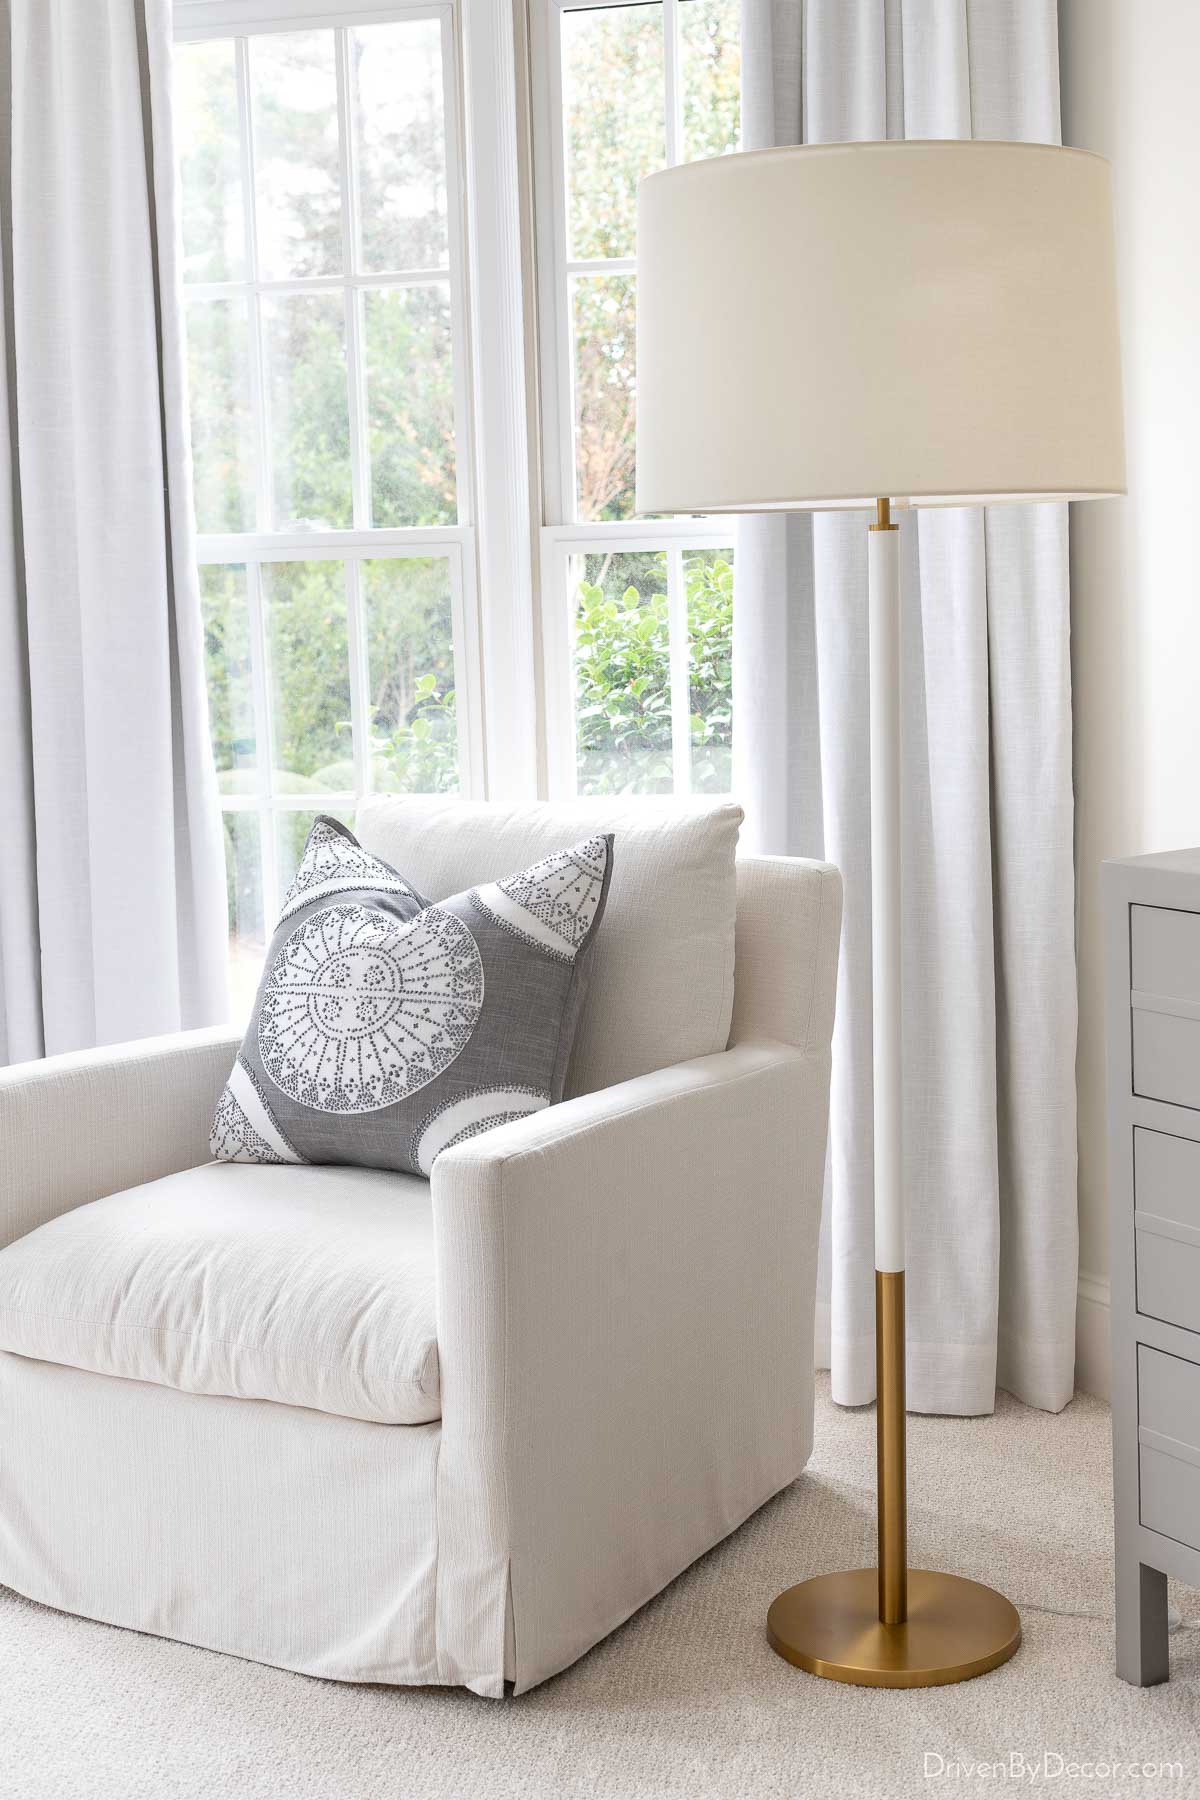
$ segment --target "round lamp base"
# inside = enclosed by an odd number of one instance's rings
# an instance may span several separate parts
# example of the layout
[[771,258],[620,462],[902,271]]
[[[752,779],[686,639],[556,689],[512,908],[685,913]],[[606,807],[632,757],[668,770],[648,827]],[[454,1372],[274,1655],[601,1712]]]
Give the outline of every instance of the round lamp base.
[[910,1570],[908,1574],[908,1617],[902,1625],[884,1625],[878,1617],[878,1574],[874,1568],[820,1575],[790,1588],[775,1599],[768,1612],[767,1633],[772,1649],[795,1666],[828,1679],[875,1687],[921,1687],[959,1682],[992,1670],[1013,1656],[1021,1641],[1020,1617],[1010,1602],[993,1589],[969,1579],[941,1572]]

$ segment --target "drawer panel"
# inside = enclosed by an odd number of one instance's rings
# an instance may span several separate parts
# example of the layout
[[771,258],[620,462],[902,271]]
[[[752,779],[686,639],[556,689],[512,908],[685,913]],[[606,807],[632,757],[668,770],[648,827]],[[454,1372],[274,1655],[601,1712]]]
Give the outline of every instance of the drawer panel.
[[[1138,1096],[1200,1109],[1200,1016],[1193,1017],[1147,1005],[1148,1001],[1158,1001],[1159,997],[1135,991],[1132,997],[1133,1089]],[[1167,996],[1166,1005],[1190,1005],[1196,1003],[1171,1001]]]
[[1141,1344],[1138,1348],[1140,1523],[1194,1548],[1200,1548],[1200,1366]]
[[1200,914],[1176,909],[1136,905],[1131,905],[1131,985],[1136,990],[1200,1002]]
[[1136,1292],[1138,1313],[1200,1332],[1200,1142],[1142,1128],[1134,1128]]

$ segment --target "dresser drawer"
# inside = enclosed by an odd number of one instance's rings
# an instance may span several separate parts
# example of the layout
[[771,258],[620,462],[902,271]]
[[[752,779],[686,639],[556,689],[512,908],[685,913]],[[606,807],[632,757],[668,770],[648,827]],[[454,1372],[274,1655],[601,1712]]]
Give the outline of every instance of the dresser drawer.
[[1200,1109],[1200,914],[1169,908],[1134,905],[1130,907],[1133,1064],[1133,1089],[1137,1095]]
[[1142,1525],[1195,1548],[1200,1548],[1200,1366],[1141,1344],[1138,1348],[1140,1515]]
[[1141,1314],[1200,1332],[1200,1142],[1138,1127],[1134,1131],[1135,1241],[1137,1310]]
[[1200,1003],[1200,913],[1172,908],[1134,904],[1130,909],[1131,955],[1131,984],[1134,989]]

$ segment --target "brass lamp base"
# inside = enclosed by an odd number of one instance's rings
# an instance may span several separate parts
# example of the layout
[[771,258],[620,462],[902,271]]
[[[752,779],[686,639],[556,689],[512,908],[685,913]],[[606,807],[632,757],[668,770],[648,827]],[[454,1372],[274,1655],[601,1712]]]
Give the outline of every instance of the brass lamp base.
[[768,1611],[767,1632],[772,1648],[790,1663],[815,1675],[847,1683],[878,1687],[908,1688],[948,1684],[972,1678],[999,1666],[1013,1655],[1022,1640],[1019,1615],[1010,1602],[993,1589],[961,1576],[925,1570],[907,1571],[907,1616],[903,1624],[882,1624],[879,1615],[879,1575],[874,1568],[819,1575],[790,1588],[776,1598]]

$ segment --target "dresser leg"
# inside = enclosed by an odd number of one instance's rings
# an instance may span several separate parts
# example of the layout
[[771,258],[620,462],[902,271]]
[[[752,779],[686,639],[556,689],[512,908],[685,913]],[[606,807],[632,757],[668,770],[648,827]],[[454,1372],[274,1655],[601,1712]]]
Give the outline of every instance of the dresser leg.
[[1136,1686],[1154,1685],[1169,1680],[1167,1596],[1167,1579],[1164,1573],[1132,1558],[1120,1556],[1117,1563],[1116,1592],[1116,1672],[1120,1678]]

